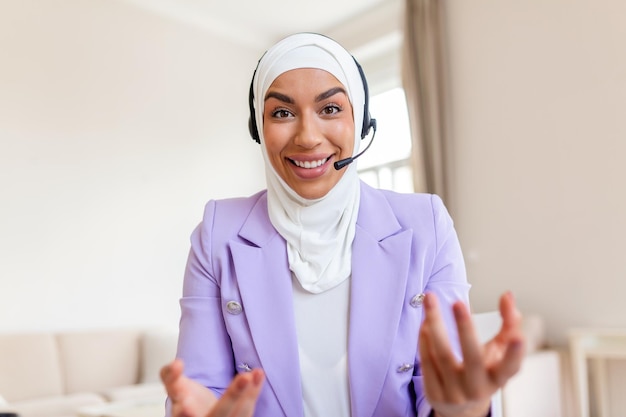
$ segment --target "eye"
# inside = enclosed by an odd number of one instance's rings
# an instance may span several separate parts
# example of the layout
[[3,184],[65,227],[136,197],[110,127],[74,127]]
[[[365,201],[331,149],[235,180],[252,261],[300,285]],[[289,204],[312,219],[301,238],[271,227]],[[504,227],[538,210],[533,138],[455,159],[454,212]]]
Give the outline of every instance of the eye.
[[322,113],[325,115],[333,115],[338,113],[342,111],[342,110],[341,106],[334,104],[328,104],[322,109]]
[[293,116],[293,115],[289,110],[283,109],[275,109],[271,114],[273,118],[281,119],[291,117],[289,116]]

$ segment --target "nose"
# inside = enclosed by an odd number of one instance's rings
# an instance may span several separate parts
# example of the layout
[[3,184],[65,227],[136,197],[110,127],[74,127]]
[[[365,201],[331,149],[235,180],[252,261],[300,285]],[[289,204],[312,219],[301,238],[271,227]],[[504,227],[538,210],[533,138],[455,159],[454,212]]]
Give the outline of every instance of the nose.
[[306,149],[313,149],[321,143],[323,139],[323,135],[319,125],[319,121],[315,114],[305,113],[301,115],[298,125],[294,141],[295,144]]

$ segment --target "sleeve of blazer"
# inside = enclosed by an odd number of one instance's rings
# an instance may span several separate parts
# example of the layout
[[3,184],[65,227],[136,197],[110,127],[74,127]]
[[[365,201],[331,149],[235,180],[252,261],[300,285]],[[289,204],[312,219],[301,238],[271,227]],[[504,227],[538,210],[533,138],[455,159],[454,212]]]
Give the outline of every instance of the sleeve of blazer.
[[187,376],[214,391],[219,397],[228,386],[235,374],[231,343],[224,322],[219,283],[214,273],[212,262],[212,258],[216,204],[214,200],[206,204],[203,221],[193,232],[191,238],[191,247],[184,276],[183,295],[180,301],[181,311],[177,356],[183,360]]
[[426,287],[426,291],[435,293],[440,301],[443,315],[448,328],[448,333],[460,359],[460,351],[455,323],[451,306],[455,302],[460,300],[468,304],[470,286],[467,280],[465,265],[459,241],[451,217],[438,196],[432,195],[433,225],[435,236],[435,257],[431,272]]
[[[452,311],[452,304],[459,300],[468,303],[470,286],[467,281],[465,265],[459,241],[451,218],[441,199],[437,195],[432,195],[431,200],[434,241],[434,259],[424,292],[434,292],[438,298],[451,343],[457,358],[461,357],[457,331]],[[414,378],[414,382],[417,400],[418,416],[429,416],[432,409],[425,399],[421,371],[418,371],[418,375]]]

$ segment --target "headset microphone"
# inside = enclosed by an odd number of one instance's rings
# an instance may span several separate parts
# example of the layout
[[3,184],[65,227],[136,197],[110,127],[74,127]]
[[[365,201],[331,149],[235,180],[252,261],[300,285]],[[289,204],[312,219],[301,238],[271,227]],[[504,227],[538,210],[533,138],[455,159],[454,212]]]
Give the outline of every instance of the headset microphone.
[[370,119],[369,125],[373,130],[372,138],[364,150],[355,155],[355,156],[339,160],[334,163],[334,169],[339,170],[350,164],[359,157],[366,151],[368,150],[372,143],[375,137],[377,124],[376,123],[376,119]]

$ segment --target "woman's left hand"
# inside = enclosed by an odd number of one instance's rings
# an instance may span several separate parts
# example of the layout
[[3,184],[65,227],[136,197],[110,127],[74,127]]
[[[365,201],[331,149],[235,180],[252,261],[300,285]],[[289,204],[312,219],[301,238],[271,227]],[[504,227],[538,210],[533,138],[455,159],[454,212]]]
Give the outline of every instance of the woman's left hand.
[[436,296],[432,293],[427,294],[424,301],[425,318],[420,329],[419,348],[425,393],[427,399],[438,417],[485,417],[488,413],[492,395],[505,384],[507,380],[519,370],[524,354],[524,341],[521,329],[521,316],[515,305],[513,295],[509,292],[500,297],[499,309],[503,320],[501,329],[495,337],[483,345],[479,340],[467,306],[462,302],[458,302],[453,305],[453,311],[457,326],[463,358],[462,363],[457,360],[451,348]]

